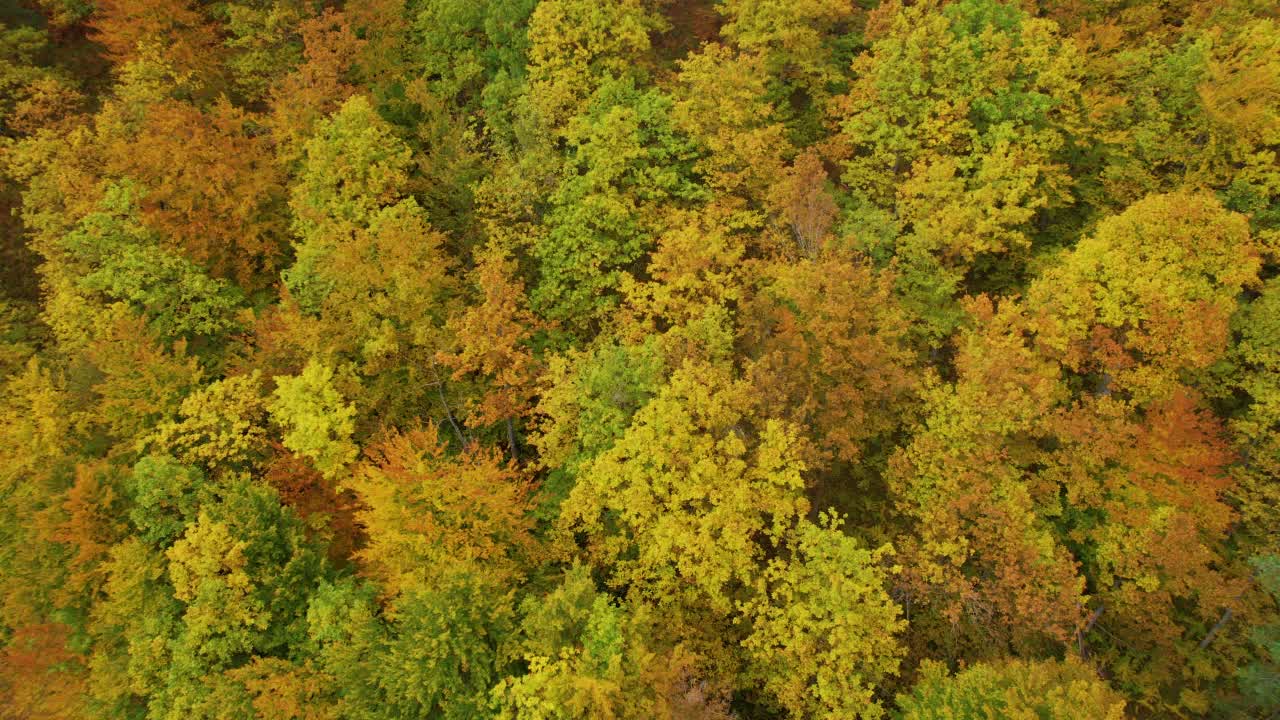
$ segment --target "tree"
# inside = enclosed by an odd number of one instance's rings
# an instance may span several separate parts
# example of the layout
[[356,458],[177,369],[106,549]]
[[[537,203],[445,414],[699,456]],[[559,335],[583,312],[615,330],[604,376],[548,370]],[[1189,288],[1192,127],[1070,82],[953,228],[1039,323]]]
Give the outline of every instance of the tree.
[[[206,113],[187,103],[168,101],[149,106],[137,136],[128,138],[126,147],[110,152],[110,168],[134,179],[140,186],[139,219],[159,235],[164,246],[207,268],[214,277],[232,279],[249,292],[260,289],[272,281],[285,249],[285,182],[274,160],[267,136],[254,134],[253,128],[260,120],[222,99]],[[180,164],[174,164],[174,157],[184,158]]]
[[367,575],[376,579],[390,597],[432,587],[437,579],[459,565],[483,574],[485,581],[500,587],[515,585],[541,553],[532,533],[530,489],[526,480],[496,453],[471,445],[459,456],[451,457],[434,424],[403,433],[392,431],[382,440],[365,451],[368,458],[344,484],[356,494],[361,504],[355,516],[369,538],[357,555]]
[[0,56],[6,60],[7,66],[0,73],[0,132],[8,136],[34,133],[49,124],[58,124],[64,114],[73,111],[82,100],[75,78],[39,60],[48,51],[49,37],[38,29],[31,27],[11,27],[0,22]]
[[[327,360],[340,369],[345,367],[372,380],[362,384],[361,405],[402,417],[425,402],[428,391],[443,396],[443,381],[434,356],[448,345],[445,323],[450,313],[454,286],[452,258],[444,251],[446,239],[427,225],[426,214],[409,192],[410,150],[362,96],[349,99],[333,117],[321,123],[309,144],[291,204],[295,211],[296,261],[282,274],[290,296],[282,315],[288,324],[286,342],[305,349],[310,356]],[[452,415],[446,400],[441,400],[446,414]]]
[[179,410],[183,398],[198,386],[205,374],[197,358],[187,352],[188,345],[180,340],[168,346],[153,334],[147,324],[120,305],[115,305],[92,319],[101,326],[93,329],[96,336],[83,351],[82,360],[98,374],[92,382],[92,396],[96,403],[93,419],[97,429],[124,443],[142,442],[155,424],[168,419]]
[[760,287],[742,309],[744,345],[751,360],[746,374],[760,392],[761,411],[782,415],[804,429],[815,451],[809,458],[811,468],[819,470],[834,460],[850,464],[863,457],[867,444],[900,428],[914,388],[912,354],[907,346],[907,322],[892,293],[892,276],[878,274],[863,260],[825,253],[821,258],[763,264],[755,272]]
[[1028,647],[1067,642],[1082,621],[1084,584],[1071,552],[1055,536],[1053,527],[1041,513],[1057,492],[1031,481],[1026,471],[1036,462],[1038,445],[1047,434],[1038,423],[1066,398],[1059,365],[1034,353],[1029,325],[1022,310],[1009,300],[997,306],[982,297],[970,305],[975,327],[959,335],[954,362],[957,380],[947,384],[932,377],[924,389],[924,419],[911,438],[890,459],[886,480],[900,516],[915,528],[896,544],[904,557],[901,588],[912,608],[912,628],[930,643],[955,634],[965,637],[941,651],[958,654],[970,646],[979,654],[1007,646]]
[[1089,633],[1080,632],[1094,654],[1114,668],[1114,681],[1150,703],[1177,688],[1179,703],[1193,709],[1206,705],[1197,686],[1231,672],[1232,639],[1224,638],[1209,652],[1199,643],[1225,612],[1241,612],[1248,583],[1245,573],[1222,542],[1236,514],[1226,501],[1233,483],[1227,467],[1233,460],[1219,421],[1197,405],[1198,398],[1184,391],[1136,416],[1108,397],[1063,411],[1049,420],[1058,441],[1058,452],[1046,453],[1039,476],[1067,499],[1054,521],[1063,542],[1071,544],[1092,589],[1094,612],[1103,607]]
[[1264,0],[361,0],[28,0],[0,4],[0,720],[303,720],[992,717],[1268,717],[1277,701],[1276,551],[1280,517],[1280,24]]
[[523,618],[512,636],[529,667],[525,674],[506,678],[491,691],[498,718],[530,718],[564,720],[572,718],[695,718],[699,720],[718,720],[730,718],[724,693],[697,676],[697,660],[677,648],[663,651],[650,648],[654,618],[642,608],[637,611],[615,603],[608,595],[598,592],[585,566],[575,565],[549,594],[527,598],[519,607]]
[[[414,22],[415,34],[422,39],[415,60],[422,66],[435,94],[455,101],[462,108],[483,107],[487,116],[509,115],[513,109],[504,106],[517,102],[516,90],[527,75],[529,18],[538,4],[529,0],[514,2],[461,2],[457,0],[432,0],[424,4]],[[493,128],[496,117],[486,117],[486,124]]]
[[151,711],[166,716],[218,717],[223,711],[220,706],[249,705],[248,693],[222,673],[242,665],[255,655],[277,655],[302,643],[307,634],[306,615],[308,599],[320,581],[327,578],[327,566],[306,537],[304,527],[297,516],[281,505],[274,491],[245,479],[236,479],[207,495],[195,518],[176,542],[164,552],[173,596],[182,606],[177,635],[168,643],[173,654],[162,683],[150,699]]
[[88,664],[91,669],[89,695],[105,716],[145,712],[151,696],[165,688],[165,678],[172,661],[171,643],[180,631],[181,605],[174,599],[172,588],[166,580],[166,561],[162,550],[153,547],[139,538],[131,537],[113,547],[104,569],[107,575],[104,597],[92,607],[89,631],[94,642]]
[[825,99],[831,86],[838,86],[845,70],[839,63],[848,56],[838,44],[860,13],[852,0],[804,0],[800,2],[745,2],[741,0],[730,0],[718,8],[727,21],[720,32],[743,50],[763,57],[768,74],[788,88],[802,87],[814,101]]
[[303,44],[300,29],[301,24],[308,19],[313,9],[301,0],[274,0],[266,3],[255,0],[240,0],[227,3],[225,7],[225,43],[231,51],[226,61],[236,87],[250,100],[260,100],[268,98],[271,88],[278,85],[286,74],[295,69],[303,61]]
[[709,318],[722,317],[749,297],[748,239],[725,227],[733,210],[709,207],[672,216],[668,229],[659,235],[643,273],[622,275],[621,283],[624,302],[615,314],[618,321],[617,334],[639,342],[649,337],[662,335],[661,342],[668,357],[678,364],[682,355],[674,346],[681,342],[681,335]]
[[303,63],[273,86],[270,99],[272,110],[268,123],[277,142],[277,159],[286,164],[300,160],[318,122],[329,116],[359,90],[352,82],[358,75],[357,61],[367,41],[358,37],[345,13],[327,7],[323,12],[300,23],[298,29],[303,44]]
[[333,372],[328,366],[311,361],[300,375],[294,377],[282,376],[276,378],[276,389],[267,408],[273,419],[285,429],[283,440],[285,446],[296,453],[310,458],[321,472],[328,476],[334,475],[356,459],[358,449],[351,439],[354,428],[355,407],[345,401],[332,384]]
[[[1273,614],[1271,623],[1256,626],[1250,630],[1250,641],[1256,648],[1255,659],[1246,666],[1238,669],[1236,674],[1245,706],[1252,710],[1264,712],[1266,708],[1273,707],[1280,701],[1280,625]],[[1274,601],[1280,597],[1280,557],[1273,555],[1253,557],[1250,561],[1262,590]]]
[[877,686],[885,678],[896,673],[902,649],[894,636],[904,628],[899,609],[885,590],[886,577],[880,566],[893,549],[888,545],[870,552],[842,533],[842,517],[824,513],[819,525],[803,522],[786,543],[787,557],[771,559],[757,581],[757,595],[744,603],[742,610],[752,627],[743,644],[751,659],[750,675],[760,682],[775,703],[796,718],[882,718],[883,710],[874,697]]
[[[69,389],[63,373],[33,357],[22,370],[6,380],[0,388],[0,496],[4,498],[0,516],[0,623],[14,630],[61,624],[52,616],[62,603],[56,601],[67,576],[71,552],[53,539],[48,531],[64,518],[61,507],[75,480],[78,446],[91,432],[89,407]],[[45,627],[39,635],[62,633],[60,627]],[[52,518],[53,523],[36,521],[42,518]]]
[[187,0],[177,3],[161,2],[157,0],[105,0],[96,4],[90,21],[95,40],[103,45],[112,59],[121,62],[150,54],[156,54],[175,67],[179,73],[192,74],[215,87],[220,83],[220,64],[223,54],[216,26],[200,4]]
[[1232,470],[1239,483],[1234,492],[1244,528],[1241,535],[1248,535],[1261,549],[1277,542],[1278,522],[1274,512],[1280,507],[1275,495],[1279,490],[1271,480],[1280,470],[1280,319],[1280,282],[1273,278],[1264,283],[1258,297],[1240,305],[1232,319],[1233,341],[1226,357],[1214,367],[1207,385],[1211,393],[1221,400],[1246,398],[1246,405],[1234,409],[1228,422],[1241,460]]
[[255,370],[252,374],[228,377],[200,388],[183,399],[178,409],[178,419],[158,423],[150,440],[154,446],[172,454],[185,463],[200,464],[213,470],[228,469],[244,469],[252,465],[265,454],[267,444],[266,407],[261,391],[260,373]]
[[737,53],[719,44],[707,44],[699,52],[681,60],[672,118],[677,127],[707,149],[694,166],[704,178],[709,189],[726,195],[737,196],[745,206],[734,218],[737,224],[755,228],[763,224],[758,206],[766,195],[768,187],[782,172],[783,161],[792,151],[779,115],[769,98],[763,59],[758,55]]
[[202,488],[206,477],[195,468],[181,464],[170,457],[159,455],[149,455],[139,460],[132,470],[129,486],[133,506],[129,512],[129,518],[136,531],[135,537],[157,548],[167,548],[182,535],[185,529],[195,518],[203,498]]
[[211,660],[224,662],[253,646],[253,635],[266,629],[271,617],[255,592],[254,579],[247,571],[246,542],[233,536],[228,524],[214,521],[202,512],[182,536],[166,553],[170,562],[169,571],[175,598],[188,606],[183,619],[189,642],[209,652]]
[[1240,290],[1257,284],[1260,259],[1244,217],[1226,210],[1208,194],[1180,193],[1147,197],[1117,216],[1105,220],[1028,290],[1028,306],[1048,318],[1038,330],[1039,345],[1074,371],[1098,377],[1101,393],[1124,392],[1139,401],[1168,396],[1182,374],[1207,367],[1225,354],[1230,322]]
[[631,600],[660,606],[705,605],[724,615],[731,611],[735,601],[733,589],[753,580],[767,553],[808,509],[794,427],[772,419],[757,429],[759,438],[748,444],[745,424],[750,403],[749,386],[712,367],[685,364],[637,415],[619,439],[584,466],[560,513],[560,529],[584,539],[583,555],[606,572],[611,586],[624,591]]
[[489,689],[497,683],[506,666],[497,646],[510,632],[514,611],[511,592],[483,581],[464,571],[441,577],[433,587],[413,589],[396,600],[394,612],[378,616],[371,590],[346,583],[322,587],[313,597],[308,614],[311,638],[318,645],[321,665],[337,683],[339,689],[339,717],[406,720],[427,716],[455,719],[475,717],[487,709]]
[[537,381],[543,367],[532,346],[535,334],[544,326],[529,309],[524,285],[518,274],[517,264],[505,249],[496,247],[486,251],[474,271],[474,283],[484,295],[479,303],[450,319],[449,328],[455,339],[456,351],[439,353],[440,361],[453,369],[453,379],[459,380],[471,375],[482,379],[482,396],[471,404],[470,422],[481,427],[505,421],[509,451],[514,460],[519,457],[514,425],[531,415],[537,392]]
[[972,665],[953,675],[949,674],[945,665],[931,661],[924,664],[920,679],[910,693],[897,696],[902,720],[957,719],[996,717],[1033,717],[1061,720],[1076,718],[1095,720],[1122,720],[1126,702],[1084,663],[1070,659],[1066,661],[1009,661],[991,664],[983,663]]
[[61,242],[81,271],[76,283],[80,292],[100,296],[107,302],[120,302],[147,319],[156,333],[165,340],[190,339],[219,335],[237,327],[235,313],[242,301],[242,293],[225,282],[209,277],[201,268],[182,256],[173,254],[162,247],[157,236],[138,221],[138,189],[127,182],[109,188],[99,210],[87,216]]
[[[1149,194],[1173,192],[1185,187],[1213,189],[1230,210],[1250,214],[1254,231],[1272,237],[1277,230],[1275,173],[1269,158],[1277,146],[1274,98],[1280,83],[1280,68],[1274,61],[1276,23],[1244,4],[1227,9],[1189,7],[1172,15],[1131,9],[1119,18],[1099,18],[1078,33],[1089,53],[1085,88],[1099,110],[1093,120],[1097,140],[1089,203],[1100,208],[1123,208]],[[1161,36],[1161,42],[1143,45],[1133,41],[1144,36]]]
[[296,216],[295,231],[304,242],[324,233],[351,225],[367,225],[377,212],[403,198],[410,165],[409,150],[395,135],[390,125],[379,116],[366,98],[358,96],[348,100],[329,118],[320,122],[306,148],[305,160],[293,189],[290,204]]
[[622,436],[634,416],[657,392],[665,376],[663,358],[654,340],[640,345],[604,343],[587,351],[570,351],[563,355],[550,357],[536,411],[539,418],[530,442],[537,449],[540,465],[551,472],[542,487],[543,501],[552,506],[545,509],[552,519],[558,514],[558,506],[572,487],[585,464],[609,448]]
[[1019,272],[1037,235],[1033,221],[1071,203],[1072,180],[1064,161],[1074,137],[1083,130],[1077,98],[1081,71],[1075,46],[1061,38],[1052,22],[1028,17],[1019,9],[989,0],[968,0],[950,4],[888,5],[878,10],[886,16],[869,51],[854,60],[855,79],[847,95],[834,101],[842,132],[833,139],[833,151],[843,164],[853,221],[861,228],[858,242],[879,261],[898,258],[901,292],[920,317],[925,340],[935,341],[950,332],[959,320],[950,299],[969,282],[993,289],[1008,287]]
[[612,0],[606,3],[595,3],[584,0],[551,0],[538,3],[529,20],[529,97],[541,123],[551,129],[560,130],[583,109],[586,100],[606,78],[625,78],[644,73],[646,54],[650,47],[650,33],[663,27],[661,19],[648,8],[644,0]]
[[530,294],[536,308],[546,317],[584,334],[615,306],[621,271],[642,265],[659,225],[658,208],[664,205],[683,205],[700,199],[703,193],[692,172],[697,150],[670,125],[671,102],[666,96],[654,90],[640,91],[630,79],[605,82],[592,98],[587,110],[571,122],[566,131],[572,152],[561,182],[550,198],[551,206],[545,218],[546,235],[535,240],[531,250],[539,262],[540,281]]

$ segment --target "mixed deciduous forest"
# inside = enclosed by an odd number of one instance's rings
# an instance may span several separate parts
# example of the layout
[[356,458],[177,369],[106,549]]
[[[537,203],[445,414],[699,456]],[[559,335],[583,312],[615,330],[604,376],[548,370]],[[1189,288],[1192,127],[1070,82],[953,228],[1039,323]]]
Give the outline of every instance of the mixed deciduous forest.
[[574,719],[648,720],[1280,718],[1280,7],[1258,0],[8,0],[0,13],[0,720],[245,720]]

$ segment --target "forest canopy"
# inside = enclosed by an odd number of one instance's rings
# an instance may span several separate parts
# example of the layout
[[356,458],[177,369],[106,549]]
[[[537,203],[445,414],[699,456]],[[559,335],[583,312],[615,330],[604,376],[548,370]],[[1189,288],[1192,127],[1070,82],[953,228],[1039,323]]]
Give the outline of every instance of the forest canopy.
[[649,720],[1277,718],[1280,697],[1280,8],[1263,0],[16,0],[0,4],[0,720]]

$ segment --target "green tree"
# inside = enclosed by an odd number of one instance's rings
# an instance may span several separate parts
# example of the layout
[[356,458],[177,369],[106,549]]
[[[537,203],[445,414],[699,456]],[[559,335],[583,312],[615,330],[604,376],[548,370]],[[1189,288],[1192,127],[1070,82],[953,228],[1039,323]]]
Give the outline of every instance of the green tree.
[[1089,666],[1077,660],[1061,661],[1007,661],[995,664],[979,663],[952,675],[942,663],[926,662],[922,669],[921,677],[911,692],[898,697],[901,720],[963,720],[996,717],[1031,717],[1058,720],[1077,718],[1093,720],[1123,720],[1126,701],[1101,680]]
[[63,240],[63,246],[82,270],[77,284],[81,292],[100,295],[106,302],[120,301],[147,319],[156,334],[165,341],[216,336],[238,328],[236,313],[244,299],[235,287],[210,277],[194,263],[161,247],[157,236],[137,221],[137,188],[126,183],[109,188],[98,211],[87,216]]
[[1074,139],[1082,130],[1079,54],[1050,21],[1029,17],[1018,8],[989,0],[968,0],[949,4],[887,5],[879,11],[888,15],[871,48],[854,61],[855,80],[848,95],[834,101],[841,128],[834,147],[845,168],[842,178],[849,191],[850,219],[859,229],[859,242],[878,260],[898,259],[901,293],[921,319],[924,336],[935,340],[953,329],[960,318],[951,298],[968,284],[994,289],[1014,286],[1038,234],[1034,221],[1072,203],[1072,179],[1064,162]]
[[621,272],[640,269],[660,226],[662,212],[700,199],[704,193],[693,174],[696,147],[674,129],[670,121],[671,101],[657,90],[640,90],[630,79],[604,82],[583,115],[573,118],[566,131],[571,152],[561,182],[550,198],[551,206],[545,217],[546,235],[535,240],[531,251],[539,262],[540,281],[530,294],[536,310],[584,334],[616,305]]
[[322,587],[312,599],[308,615],[312,640],[318,644],[321,663],[340,688],[339,715],[360,720],[405,720],[427,716],[455,719],[482,716],[489,705],[489,689],[498,683],[506,666],[498,651],[498,645],[510,632],[514,613],[512,593],[463,571],[443,578],[432,587],[413,590],[397,598],[391,611],[380,617],[370,591],[347,583]]
[[498,718],[536,718],[544,720],[567,720],[575,718],[692,718],[714,720],[729,718],[725,695],[697,676],[696,659],[676,649],[661,651],[651,648],[654,621],[651,614],[616,604],[609,596],[597,590],[586,567],[577,564],[567,572],[559,585],[545,596],[527,598],[520,607],[523,617],[512,637],[528,667],[527,673],[505,679],[492,692]]

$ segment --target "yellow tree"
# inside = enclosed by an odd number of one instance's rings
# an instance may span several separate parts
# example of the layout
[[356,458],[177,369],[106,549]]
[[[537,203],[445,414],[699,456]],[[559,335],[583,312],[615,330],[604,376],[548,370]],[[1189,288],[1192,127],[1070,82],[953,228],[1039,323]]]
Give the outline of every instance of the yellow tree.
[[311,362],[298,376],[277,376],[273,398],[267,407],[273,420],[284,428],[283,443],[297,454],[310,458],[325,476],[333,476],[356,459],[358,448],[352,441],[356,410],[353,404],[347,402],[333,385],[333,370],[323,363]]
[[726,213],[724,224],[734,228],[759,228],[765,225],[762,209],[769,187],[782,172],[785,158],[793,152],[782,122],[769,99],[763,59],[757,55],[738,53],[719,44],[708,44],[679,63],[678,85],[673,91],[676,100],[672,113],[674,123],[708,150],[698,161],[696,168],[707,180],[707,185],[733,213]]
[[853,0],[728,0],[717,7],[727,20],[720,32],[744,51],[761,57],[768,74],[783,83],[788,90],[796,87],[804,89],[812,101],[821,101],[827,97],[832,86],[837,86],[842,79],[844,69],[837,64],[845,57],[837,50],[836,39],[850,31],[863,12]]
[[1094,670],[1080,661],[1069,659],[1065,661],[1011,661],[975,664],[951,676],[943,663],[928,661],[923,665],[921,678],[909,693],[898,695],[903,720],[924,720],[947,717],[1036,717],[1045,720],[1124,720],[1126,702],[1099,677]]
[[888,545],[870,551],[842,532],[842,519],[834,513],[822,515],[819,525],[804,521],[787,540],[785,558],[771,559],[756,581],[758,594],[741,607],[752,628],[742,644],[750,657],[748,675],[760,683],[773,702],[795,718],[879,718],[885,713],[874,696],[881,680],[896,674],[903,650],[895,636],[905,627],[899,608],[885,591],[886,577],[881,565],[894,549]]
[[631,598],[663,605],[706,604],[725,614],[733,608],[732,586],[751,581],[767,552],[808,509],[794,427],[772,420],[758,429],[760,439],[748,446],[745,423],[751,403],[750,386],[711,366],[687,365],[673,373],[668,384],[638,412],[619,440],[585,466],[561,511],[561,527],[567,533],[580,533],[586,539],[585,555],[608,572],[611,585],[626,591]]
[[558,131],[564,128],[569,119],[580,113],[586,100],[603,79],[643,75],[650,46],[650,33],[663,28],[663,20],[653,11],[650,0],[612,0],[602,3],[585,0],[547,0],[538,4],[529,20],[529,99],[544,126]]
[[[655,608],[669,619],[664,635],[709,657],[742,688],[753,688],[796,717],[880,716],[880,707],[869,700],[876,685],[895,670],[900,653],[896,639],[898,610],[886,594],[884,573],[876,565],[888,550],[870,553],[842,535],[836,522],[820,528],[807,522],[799,438],[790,423],[753,418],[750,384],[733,378],[724,368],[687,361],[634,417],[630,425],[609,448],[585,463],[560,512],[562,543],[573,552],[575,539],[584,555],[633,605]],[[745,656],[732,648],[736,641],[748,650]]]
[[1257,285],[1261,261],[1244,216],[1225,210],[1217,200],[1204,193],[1182,192],[1146,197],[1118,215],[1108,218],[1032,285],[1026,303],[1037,316],[1037,345],[1076,372],[1095,376],[1097,393],[1123,392],[1139,401],[1169,396],[1185,372],[1206,368],[1225,354],[1229,338],[1229,322],[1242,289]]

